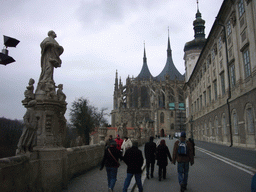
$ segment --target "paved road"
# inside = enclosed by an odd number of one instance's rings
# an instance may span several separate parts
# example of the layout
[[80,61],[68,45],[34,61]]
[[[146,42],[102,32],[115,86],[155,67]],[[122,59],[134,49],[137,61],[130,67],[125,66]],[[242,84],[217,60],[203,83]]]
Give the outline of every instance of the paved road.
[[[228,192],[250,192],[250,187],[252,175],[256,172],[256,151],[237,148],[220,145],[204,142],[195,141],[197,147],[196,150],[195,164],[190,168],[189,175],[188,188],[187,192],[219,192],[223,191]],[[68,190],[63,190],[63,192],[94,192],[98,191],[103,192],[107,191],[107,179],[106,170],[99,171],[99,167],[88,172],[71,180],[68,185]],[[151,192],[159,191],[163,192],[170,191],[178,192],[180,188],[177,176],[177,165],[174,165],[169,162],[167,169],[167,176],[166,180],[158,181],[158,167],[155,166],[154,178],[150,179],[145,179],[145,169],[142,175],[143,181],[144,192]],[[118,171],[117,181],[114,190],[116,192],[122,192],[123,184],[126,177],[126,166],[122,161]],[[168,138],[164,138],[169,149],[172,155],[173,144],[177,139],[169,140]],[[144,150],[144,145],[139,149]],[[155,140],[156,143],[159,140]],[[132,183],[130,187],[133,187]],[[137,192],[137,189],[133,190]]]
[[[230,148],[225,146],[195,141],[197,147],[196,151],[195,162],[194,166],[190,166],[188,186],[187,192],[223,192],[221,191],[230,192],[249,192],[251,183],[252,175],[255,173],[256,169],[252,170],[254,168],[256,161],[256,151],[252,151],[235,148]],[[150,180],[146,179],[143,186],[145,192],[150,191],[159,191],[163,192],[168,191],[179,191],[180,187],[178,183],[177,172],[177,165],[175,166],[169,163],[167,170],[167,179],[163,181],[159,182],[157,177]],[[175,140],[170,140],[166,139],[169,149],[172,150]],[[252,167],[245,167],[241,165],[254,166]],[[215,153],[210,153],[209,150],[213,151]],[[203,148],[207,149],[209,151],[205,151]],[[218,157],[218,152],[220,154]],[[157,176],[157,173],[154,174]],[[225,158],[221,156],[225,156]]]

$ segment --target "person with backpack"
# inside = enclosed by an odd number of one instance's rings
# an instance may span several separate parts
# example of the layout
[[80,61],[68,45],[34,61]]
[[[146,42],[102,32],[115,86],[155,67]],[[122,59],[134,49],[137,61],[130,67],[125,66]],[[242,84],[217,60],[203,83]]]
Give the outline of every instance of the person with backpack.
[[194,163],[194,157],[193,153],[192,144],[188,141],[186,139],[186,134],[185,132],[181,132],[181,134],[180,139],[175,142],[173,149],[173,158],[172,162],[175,166],[176,160],[178,163],[178,179],[180,186],[180,191],[183,192],[187,189],[187,185],[189,168],[189,162],[191,165],[191,167]]

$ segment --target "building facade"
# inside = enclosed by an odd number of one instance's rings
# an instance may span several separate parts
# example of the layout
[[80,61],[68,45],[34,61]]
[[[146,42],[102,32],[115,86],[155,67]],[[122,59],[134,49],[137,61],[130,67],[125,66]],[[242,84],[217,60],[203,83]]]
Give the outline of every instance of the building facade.
[[185,121],[184,92],[183,88],[185,83],[184,79],[184,75],[181,75],[173,63],[172,54],[169,37],[168,36],[167,59],[165,67],[159,75],[155,77],[152,76],[148,68],[145,47],[144,50],[143,65],[139,75],[135,78],[127,77],[125,86],[121,81],[121,77],[118,81],[118,76],[117,71],[115,80],[113,102],[113,109],[111,113],[111,121],[112,127],[118,127],[125,123],[126,127],[140,128],[151,127],[153,131],[152,135],[172,135],[185,129]]
[[[187,116],[186,125],[188,134],[196,139],[233,146],[239,146],[249,148],[256,148],[255,126],[256,100],[256,56],[255,52],[256,48],[256,1],[252,0],[224,0],[204,46],[202,49],[194,68],[188,77],[185,86],[187,106]],[[190,58],[185,49],[185,54],[184,58],[186,64]]]

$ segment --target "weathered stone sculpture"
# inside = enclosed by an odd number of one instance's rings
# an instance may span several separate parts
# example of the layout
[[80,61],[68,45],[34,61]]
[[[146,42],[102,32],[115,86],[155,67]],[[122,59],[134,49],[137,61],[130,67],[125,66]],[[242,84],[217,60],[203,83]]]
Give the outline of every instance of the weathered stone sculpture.
[[36,132],[38,127],[38,123],[39,117],[37,117],[34,108],[36,105],[36,100],[32,100],[28,103],[27,110],[27,111],[23,117],[25,126],[23,129],[23,130],[22,134],[18,143],[18,148],[16,152],[16,154],[25,153],[29,151],[32,151],[34,146],[36,146],[36,136],[37,138]]
[[66,100],[66,96],[63,92],[63,84],[59,84],[57,88],[58,88],[57,92],[57,96],[59,101],[65,101]]
[[29,83],[27,84],[30,84],[26,87],[27,89],[27,91],[26,89],[24,93],[25,99],[22,101],[26,102],[30,102],[29,101],[34,99],[35,97],[33,91],[34,91],[34,87],[33,84],[35,83],[34,79],[30,78]]
[[53,79],[53,76],[54,68],[61,67],[61,60],[59,57],[63,52],[64,51],[63,47],[59,45],[57,41],[55,39],[57,36],[55,32],[51,30],[51,31],[48,32],[48,37],[44,39],[40,45],[41,47],[41,72],[36,93],[38,97],[43,95],[48,94],[47,97],[53,97],[55,96],[51,95],[51,90],[52,86],[55,87],[55,83]]
[[[67,103],[65,102],[66,96],[63,92],[63,85],[59,84],[57,88],[53,79],[53,69],[61,66],[61,61],[59,57],[64,51],[63,47],[59,45],[55,39],[57,36],[54,31],[48,31],[48,37],[44,39],[40,45],[41,47],[41,72],[38,84],[35,93],[33,93],[34,87],[33,85],[35,81],[31,78],[29,81],[29,86],[27,86],[27,90],[24,92],[25,98],[22,102],[25,107],[29,109],[29,102],[32,100],[36,101],[37,104],[34,108],[35,113],[40,117],[38,123],[38,129],[36,133],[37,141],[37,147],[62,147],[65,141],[66,127],[66,121],[65,117],[66,107]],[[56,88],[58,89],[56,93]]]

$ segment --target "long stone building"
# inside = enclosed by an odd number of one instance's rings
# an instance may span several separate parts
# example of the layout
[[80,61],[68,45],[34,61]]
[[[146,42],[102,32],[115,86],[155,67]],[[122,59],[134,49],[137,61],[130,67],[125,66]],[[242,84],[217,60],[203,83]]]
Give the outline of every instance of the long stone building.
[[[188,134],[196,139],[233,146],[239,146],[249,148],[256,148],[255,126],[256,100],[256,57],[255,53],[256,47],[256,1],[252,0],[224,0],[209,34],[202,47],[190,47],[191,42],[186,44],[184,50],[185,54],[184,57],[186,69],[186,81],[185,88],[186,94],[187,114],[186,126]],[[198,9],[197,20],[201,22],[201,27],[204,22],[199,18],[200,14]],[[195,30],[195,39],[197,38]]]
[[143,128],[147,127],[152,128],[153,132],[151,135],[174,135],[175,133],[185,129],[184,92],[183,88],[185,83],[184,78],[176,68],[173,62],[170,43],[170,39],[168,36],[167,51],[167,59],[166,64],[161,73],[155,77],[152,76],[148,67],[145,46],[144,49],[144,53],[142,69],[136,78],[127,77],[125,86],[121,81],[121,77],[118,81],[118,76],[117,71],[115,80],[113,102],[113,109],[111,113],[112,117],[111,121],[112,127],[118,127],[124,123],[127,127],[138,128]]

